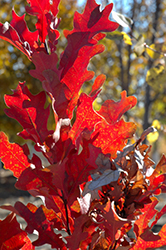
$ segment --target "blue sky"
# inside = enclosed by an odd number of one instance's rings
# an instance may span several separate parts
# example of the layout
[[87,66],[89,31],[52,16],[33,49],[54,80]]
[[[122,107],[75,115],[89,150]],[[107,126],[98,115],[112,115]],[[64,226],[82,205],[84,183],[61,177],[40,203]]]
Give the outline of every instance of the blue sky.
[[[78,0],[78,5],[80,6],[86,2],[86,0]],[[101,0],[96,0],[96,1],[99,5],[101,2]]]

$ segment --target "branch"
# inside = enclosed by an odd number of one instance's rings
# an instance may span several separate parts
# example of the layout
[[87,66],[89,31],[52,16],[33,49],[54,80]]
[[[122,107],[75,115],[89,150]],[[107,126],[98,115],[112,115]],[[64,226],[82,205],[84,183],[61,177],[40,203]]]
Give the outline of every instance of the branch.
[[67,230],[67,232],[70,236],[71,234],[71,233],[69,225],[69,219],[67,207],[67,200],[65,199],[63,191],[61,189],[62,194],[62,197],[61,197],[64,203],[66,216]]

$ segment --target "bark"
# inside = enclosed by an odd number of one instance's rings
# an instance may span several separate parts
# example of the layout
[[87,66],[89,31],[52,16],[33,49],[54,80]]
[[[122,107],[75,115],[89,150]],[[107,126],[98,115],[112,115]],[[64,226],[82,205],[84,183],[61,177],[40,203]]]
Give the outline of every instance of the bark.
[[[144,130],[148,128],[150,124],[149,125],[150,108],[152,101],[150,96],[151,88],[147,83],[145,83],[146,85],[145,102],[144,100],[145,108],[143,124],[143,128]],[[152,45],[155,41],[157,28],[158,25],[160,12],[161,0],[156,0],[155,2],[156,8],[155,15],[154,13],[153,32],[151,41]],[[148,64],[147,70],[148,70],[152,67],[153,63],[151,59],[149,59]]]

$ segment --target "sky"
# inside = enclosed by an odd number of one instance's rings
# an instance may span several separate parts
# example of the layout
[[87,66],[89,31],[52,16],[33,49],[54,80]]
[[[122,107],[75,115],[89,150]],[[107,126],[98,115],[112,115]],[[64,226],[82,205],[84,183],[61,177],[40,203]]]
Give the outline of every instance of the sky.
[[[86,2],[86,0],[78,0],[78,5],[80,6]],[[99,5],[101,2],[101,0],[96,0],[96,1]],[[110,1],[109,0],[109,2],[110,2]]]

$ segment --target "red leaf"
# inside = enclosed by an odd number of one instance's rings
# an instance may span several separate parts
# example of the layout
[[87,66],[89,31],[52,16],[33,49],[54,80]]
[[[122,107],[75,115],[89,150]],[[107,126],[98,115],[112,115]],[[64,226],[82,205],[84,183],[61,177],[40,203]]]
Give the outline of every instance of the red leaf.
[[38,239],[34,242],[33,243],[34,246],[39,246],[47,243],[51,245],[52,249],[53,248],[67,249],[64,247],[64,243],[62,240],[61,235],[57,234],[54,233],[53,228],[53,222],[50,222],[44,212],[42,208],[42,207],[37,208],[37,210],[35,212],[32,208],[32,212],[30,209],[31,207],[30,205],[26,206],[20,202],[16,202],[15,206],[14,207],[18,212],[24,219],[27,223],[27,226],[25,230],[26,231],[31,234],[35,230],[37,230],[39,234],[39,235]]
[[116,239],[115,237],[119,229],[120,230],[124,225],[125,224],[129,224],[130,226],[130,221],[129,221],[126,219],[121,218],[116,214],[114,206],[114,202],[110,202],[110,200],[109,199],[105,205],[103,205],[99,203],[96,205],[94,210],[90,213],[93,219],[94,220],[95,220],[101,231],[105,232],[105,238],[109,240],[111,246],[112,245],[114,244]]
[[116,157],[117,151],[122,150],[126,144],[128,139],[131,138],[134,134],[136,130],[136,126],[134,123],[130,122],[125,122],[122,118],[121,120],[113,124],[109,124],[104,120],[100,123],[96,124],[95,129],[95,130],[92,134],[92,138],[96,138],[96,140],[94,140],[93,145],[101,148],[103,153],[106,154],[108,153],[111,154],[111,157],[114,158]]
[[117,102],[115,102],[112,100],[107,100],[103,103],[101,108],[98,112],[100,115],[104,117],[109,124],[113,124],[119,121],[123,114],[136,105],[137,101],[136,97],[132,96],[126,97],[126,91],[122,91],[124,92],[121,92],[121,100]]
[[36,24],[36,27],[39,32],[39,37],[41,42],[44,43],[47,35],[47,21],[46,14],[50,11],[52,11],[53,15],[56,16],[58,12],[58,7],[60,0],[56,1],[42,0],[39,1],[35,0],[28,0],[26,1],[30,4],[30,8],[28,5],[26,8],[27,13],[31,15],[37,16],[38,20]]
[[18,178],[24,170],[28,168],[30,165],[30,163],[27,157],[28,154],[29,156],[29,150],[26,144],[24,146],[20,146],[17,144],[13,143],[9,143],[8,140],[7,136],[2,132],[0,132],[0,157],[5,166],[6,169],[10,169],[13,173],[14,176]]
[[101,148],[103,153],[105,154],[110,153],[112,158],[116,158],[116,152],[123,149],[127,142],[127,139],[132,137],[136,130],[136,126],[134,123],[130,122],[131,123],[126,123],[121,117],[124,113],[136,105],[137,100],[134,96],[126,97],[126,93],[124,90],[121,94],[121,100],[117,102],[115,102],[112,100],[108,100],[103,104],[101,108],[97,113],[106,119],[104,119],[95,126],[95,130],[92,135],[92,137],[98,136],[97,137],[93,144],[94,145]]
[[99,122],[103,120],[103,118],[95,111],[94,110],[92,104],[95,98],[95,96],[92,97],[88,96],[84,93],[82,93],[79,98],[77,107],[76,120],[74,124],[69,133],[69,137],[75,142],[78,137],[82,131],[86,128],[90,131],[93,131],[95,125]]
[[161,218],[162,214],[163,216],[166,212],[166,205],[160,210],[162,211],[157,212],[155,219],[155,220],[151,225],[151,229],[155,224],[156,226],[157,221]]
[[106,76],[102,74],[97,77],[96,78],[92,86],[92,90],[90,94],[90,96],[96,95],[101,88],[106,78]]
[[14,213],[10,213],[4,220],[0,220],[0,236],[1,234],[0,241],[0,249],[7,250],[7,249],[12,250],[16,250],[20,249],[24,250],[29,249],[34,249],[34,246],[33,248],[32,244],[27,236],[27,233],[20,228],[20,224],[17,222],[16,217]]
[[15,185],[18,189],[25,190],[27,191],[34,190],[38,191],[40,195],[42,195],[46,196],[50,194],[56,196],[54,195],[58,195],[58,189],[62,190],[65,194],[66,192],[64,180],[64,179],[66,175],[65,168],[66,161],[65,160],[61,163],[58,163],[45,168],[42,167],[41,162],[38,166],[32,162],[32,166],[28,168],[23,171],[19,177]]
[[38,78],[42,83],[44,90],[49,93],[52,99],[53,103],[54,112],[58,113],[59,118],[69,118],[66,114],[66,112],[70,98],[68,98],[69,94],[68,95],[69,90],[67,86],[64,84],[60,82],[60,71],[58,71],[56,67],[58,59],[56,54],[54,53],[50,55],[48,55],[42,52],[38,53],[35,53],[32,58],[33,63],[35,64],[36,68],[35,70],[31,70],[30,73],[33,77]]
[[58,39],[60,35],[59,31],[57,30],[58,24],[59,26],[60,19],[58,20],[56,16],[49,12],[49,13],[46,14],[47,21],[47,25],[48,39],[48,45],[50,49],[51,54],[52,53],[56,51],[56,46],[58,42]]
[[6,22],[5,24],[0,23],[0,38],[7,41],[16,47],[20,50],[30,59],[31,59],[32,54],[36,49],[36,43],[38,39],[38,31],[32,32],[30,32],[24,19],[25,17],[25,13],[24,15],[20,17],[16,15],[15,11],[13,9],[12,14],[12,16],[13,18],[10,24]]
[[[155,168],[154,172],[152,174],[149,178],[150,182],[149,189],[150,191],[154,185],[156,181],[156,179],[159,179],[160,178],[160,181],[162,177],[159,177],[160,175],[164,176],[162,175],[166,173],[166,157],[163,155],[162,157]],[[157,178],[158,176],[159,178]]]
[[[58,114],[59,118],[72,118],[73,112],[78,100],[80,90],[84,82],[89,80],[93,78],[94,74],[92,71],[88,71],[87,68],[89,61],[92,57],[98,53],[101,53],[104,49],[103,45],[96,45],[92,47],[87,46],[82,48],[79,52],[78,56],[73,65],[66,73],[62,79],[61,74],[61,70],[57,70],[56,66],[58,59],[56,54],[48,55],[42,52],[34,54],[32,58],[33,63],[35,64],[36,68],[35,70],[31,70],[30,73],[33,77],[38,78],[42,83],[43,87],[51,96],[54,100],[53,101],[54,111]],[[100,80],[100,87],[104,82],[105,76],[101,76],[99,82]],[[97,83],[99,76],[96,81]]]
[[45,110],[44,108],[46,97],[44,92],[41,92],[35,96],[30,93],[28,89],[25,85],[25,83],[19,83],[17,89],[13,91],[13,95],[6,95],[5,98],[6,105],[11,109],[6,109],[5,112],[8,116],[17,120],[21,124],[24,129],[19,135],[23,137],[25,139],[30,139],[37,143],[41,144],[43,143],[50,132],[47,129],[47,122],[49,115],[49,105]]
[[68,44],[65,50],[61,60],[60,63],[60,69],[63,69],[62,77],[65,75],[68,70],[74,63],[78,55],[79,50],[84,46],[92,46],[97,43],[98,39],[96,41],[96,39],[95,35],[101,32],[109,32],[113,31],[118,28],[119,25],[117,23],[113,22],[108,19],[113,6],[113,4],[110,4],[106,6],[104,10],[100,11],[98,6],[94,0],[88,0],[83,14],[81,14],[77,12],[75,12],[74,19],[74,29],[71,31],[64,32],[68,40]]
[[[34,169],[30,167],[24,170],[19,177],[18,181],[16,182],[15,186],[19,189],[27,191],[32,190],[39,190],[42,188],[46,187],[50,187],[50,182],[52,182],[52,174],[50,173],[46,173],[41,170],[43,169],[37,169],[34,165]],[[52,187],[52,192],[53,190],[55,195],[56,191],[54,184]]]
[[[36,68],[35,70],[31,70],[29,71],[31,75],[35,78],[39,79],[42,83],[45,79],[44,75],[43,77],[43,72],[47,71],[48,70],[53,71],[57,74],[57,78],[59,78],[59,70],[58,72],[56,65],[57,67],[58,58],[56,54],[54,53],[50,55],[47,54],[43,52],[35,52],[32,57],[32,61],[34,64]],[[52,95],[54,94],[52,93],[51,93]]]
[[[76,116],[76,120],[74,124],[69,133],[69,137],[75,142],[81,132],[86,128],[90,131],[94,131],[91,136],[93,141],[93,145],[99,148],[101,148],[103,153],[105,154],[109,153],[114,159],[116,156],[116,152],[123,149],[127,142],[127,139],[132,137],[136,130],[136,126],[133,122],[127,123],[122,119],[118,120],[125,111],[131,107],[135,105],[136,101],[134,97],[130,97],[126,98],[125,92],[123,92],[121,101],[117,103],[111,101],[109,106],[106,105],[105,112],[110,107],[113,113],[116,111],[118,114],[114,120],[110,119],[112,117],[111,115],[106,117],[107,121],[104,119],[106,115],[104,112],[104,108],[101,108],[101,111],[99,113],[93,110],[92,103],[96,96],[90,97],[83,93],[79,97],[77,111]],[[127,102],[128,104],[127,109],[124,104]],[[101,116],[102,113],[104,117]]]
[[141,235],[149,226],[148,224],[152,218],[153,218],[157,211],[157,210],[153,208],[156,206],[158,202],[157,198],[153,197],[152,199],[151,197],[152,203],[144,205],[144,208],[139,210],[143,213],[139,216],[139,219],[135,221],[134,226],[134,231],[137,237]]
[[154,234],[151,230],[147,229],[142,235],[138,237],[136,243],[130,250],[135,250],[142,249],[140,250],[152,249],[156,249],[158,248],[166,245],[166,225],[164,225],[158,234]]
[[[65,185],[67,192],[67,199],[70,206],[75,200],[76,200],[80,193],[79,189],[79,185],[89,180],[88,179],[89,175],[95,171],[98,167],[97,165],[90,165],[87,160],[89,157],[89,153],[90,155],[89,149],[90,141],[83,140],[82,149],[81,153],[78,153],[78,151],[74,150],[68,155],[68,159],[66,162],[66,169],[67,175],[65,181]],[[93,151],[91,151],[91,158],[93,158],[94,156],[94,160],[95,162],[95,155]]]
[[[86,243],[87,238],[89,235],[88,231],[85,231],[85,226],[90,220],[90,218],[86,215],[82,215],[75,219],[74,227],[74,231],[72,235],[73,236],[70,236],[66,237],[67,243],[67,247],[71,250],[76,250],[80,249],[79,247],[82,241],[85,241]],[[87,243],[86,248],[88,245]]]
[[[67,91],[66,89],[65,94],[68,100],[70,100],[70,101],[66,109],[66,111],[67,117],[72,118],[72,113],[77,103],[79,96],[79,92],[84,82],[87,81],[91,80],[94,76],[94,72],[93,71],[89,71],[88,72],[87,67],[91,58],[95,55],[104,51],[104,46],[102,45],[96,45],[91,47],[87,46],[82,47],[79,51],[77,57],[74,62],[65,74],[61,74],[61,83],[65,84],[67,87]],[[56,104],[55,110],[58,110],[58,106]],[[103,81],[102,80],[101,84],[105,82]]]

